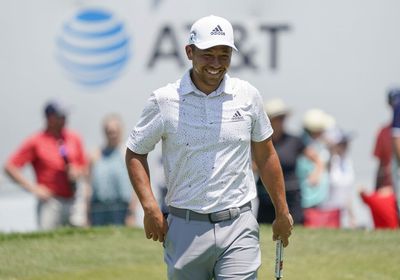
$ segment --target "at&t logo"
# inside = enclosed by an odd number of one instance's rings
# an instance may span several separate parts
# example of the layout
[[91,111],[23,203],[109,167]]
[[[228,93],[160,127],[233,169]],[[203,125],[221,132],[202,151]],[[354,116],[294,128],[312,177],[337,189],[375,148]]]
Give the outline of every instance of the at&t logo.
[[59,37],[57,41],[58,59],[69,75],[76,81],[82,84],[89,85],[97,85],[106,83],[118,77],[124,67],[130,56],[130,41],[125,29],[123,22],[119,20],[108,10],[90,8],[80,10],[71,18],[66,21],[63,26]]

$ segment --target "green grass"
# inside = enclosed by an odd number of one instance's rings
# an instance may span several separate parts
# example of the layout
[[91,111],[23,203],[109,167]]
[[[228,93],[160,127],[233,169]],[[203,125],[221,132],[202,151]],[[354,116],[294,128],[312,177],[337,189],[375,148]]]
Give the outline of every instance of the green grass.
[[[105,228],[79,229],[63,229],[52,232],[23,234],[0,234],[0,279],[49,280],[82,279],[88,280],[117,279],[166,279],[166,267],[163,261],[163,253],[161,244],[146,239],[141,229],[107,227]],[[293,233],[290,246],[285,249],[284,266],[284,279],[306,280],[345,280],[349,279],[362,280],[375,279],[379,280],[400,279],[400,235],[398,231],[357,231],[335,230],[312,230],[296,227]],[[271,227],[261,226],[262,265],[259,271],[259,279],[275,279],[273,275],[275,247],[271,239]]]

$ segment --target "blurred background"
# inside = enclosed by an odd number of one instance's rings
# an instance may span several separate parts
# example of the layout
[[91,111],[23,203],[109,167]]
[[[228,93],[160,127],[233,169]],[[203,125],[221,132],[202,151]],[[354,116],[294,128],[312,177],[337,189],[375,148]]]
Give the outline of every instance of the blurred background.
[[[314,0],[292,1],[288,0],[206,1],[151,0],[141,1],[61,0],[57,1],[43,0],[32,1],[6,0],[0,2],[0,92],[2,99],[0,103],[0,125],[1,131],[0,164],[4,165],[8,157],[26,137],[42,128],[44,123],[43,106],[48,99],[59,98],[71,107],[67,125],[82,135],[85,147],[89,150],[101,142],[101,118],[111,112],[118,112],[125,123],[125,137],[136,122],[148,97],[153,90],[179,78],[190,65],[183,53],[190,26],[198,18],[211,14],[225,17],[233,23],[239,52],[234,54],[230,75],[247,80],[259,89],[265,100],[280,97],[293,109],[288,125],[294,133],[301,131],[303,113],[312,108],[319,108],[329,113],[344,130],[353,132],[355,136],[350,146],[356,174],[356,184],[372,188],[377,163],[372,155],[375,138],[379,127],[391,119],[386,99],[387,88],[399,85],[400,61],[399,12],[400,2],[393,0],[318,1]],[[34,198],[13,184],[1,171],[0,176],[0,231],[28,231],[36,229]],[[368,227],[371,221],[363,205],[359,203],[357,209],[357,225]],[[159,147],[150,160],[157,166]],[[162,172],[154,171],[152,177],[157,181]],[[33,175],[28,168],[27,173]]]

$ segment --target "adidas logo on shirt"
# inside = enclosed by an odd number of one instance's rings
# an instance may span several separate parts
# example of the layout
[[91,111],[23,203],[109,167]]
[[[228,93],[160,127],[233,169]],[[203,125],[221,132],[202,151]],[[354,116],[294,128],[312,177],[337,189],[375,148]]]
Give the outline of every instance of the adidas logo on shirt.
[[243,116],[241,115],[239,111],[236,111],[232,118],[230,119],[233,121],[244,120]]
[[212,31],[210,34],[211,35],[225,35],[225,33],[219,25],[217,25]]

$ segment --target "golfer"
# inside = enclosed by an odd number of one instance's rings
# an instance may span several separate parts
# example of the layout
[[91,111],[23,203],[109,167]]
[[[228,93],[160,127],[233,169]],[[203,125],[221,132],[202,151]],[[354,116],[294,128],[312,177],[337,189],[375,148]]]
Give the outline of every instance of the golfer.
[[[226,19],[216,16],[207,16],[196,21],[191,28],[188,45],[184,48],[188,59],[192,61],[192,67],[177,81],[154,91],[151,95],[138,123],[131,133],[127,142],[126,163],[130,178],[144,211],[144,227],[147,238],[162,242],[164,246],[164,258],[168,268],[168,279],[256,279],[261,260],[259,241],[259,226],[251,211],[251,200],[257,196],[252,170],[252,153],[260,175],[275,206],[276,218],[273,224],[273,240],[280,239],[287,246],[293,222],[286,202],[283,177],[279,161],[271,140],[272,130],[269,120],[263,109],[263,101],[257,89],[245,81],[230,77],[227,73],[235,47],[232,26]],[[169,215],[166,220],[161,212],[151,188],[147,155],[161,139],[162,151],[168,191],[166,197],[166,203],[169,208]]]

